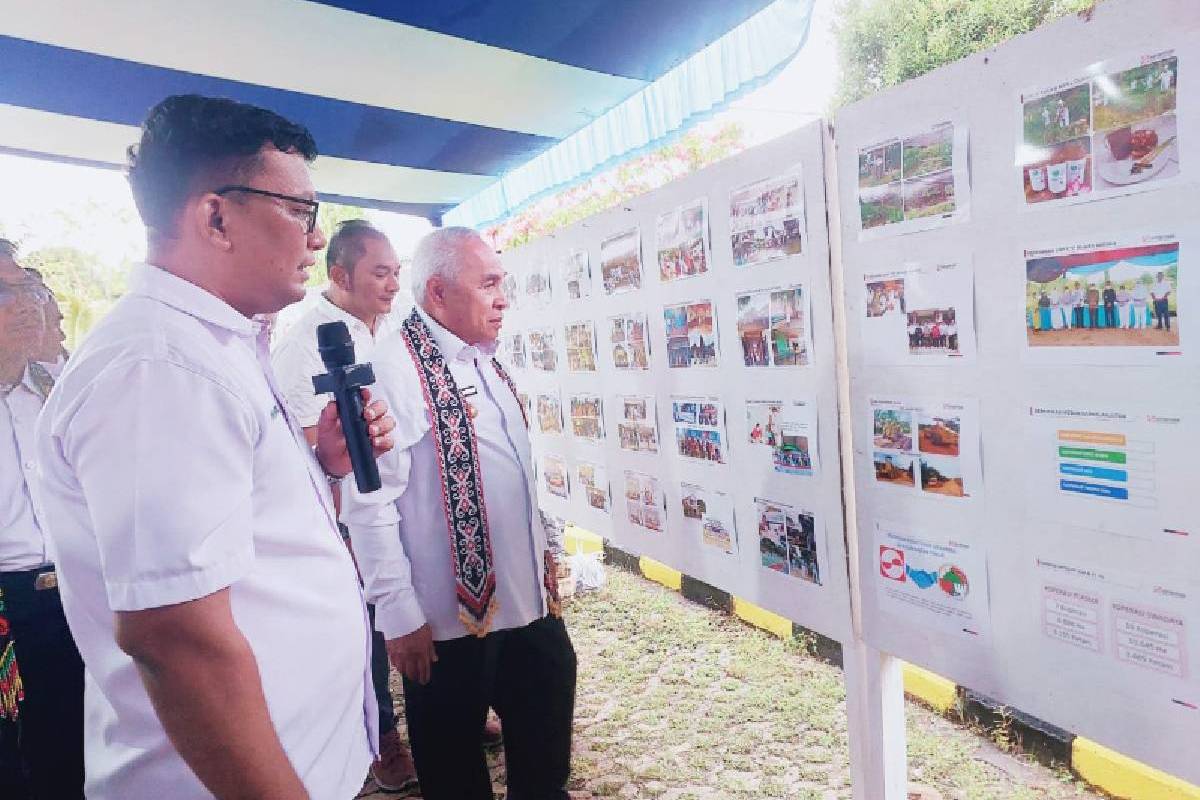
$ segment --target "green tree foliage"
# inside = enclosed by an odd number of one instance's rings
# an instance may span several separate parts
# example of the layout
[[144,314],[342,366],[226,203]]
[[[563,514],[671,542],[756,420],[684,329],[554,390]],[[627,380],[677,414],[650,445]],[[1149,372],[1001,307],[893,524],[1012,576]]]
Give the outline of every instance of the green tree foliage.
[[842,0],[838,7],[836,30],[839,48],[840,73],[834,102],[836,106],[847,104],[1004,41],[1066,14],[1091,8],[1098,0]]

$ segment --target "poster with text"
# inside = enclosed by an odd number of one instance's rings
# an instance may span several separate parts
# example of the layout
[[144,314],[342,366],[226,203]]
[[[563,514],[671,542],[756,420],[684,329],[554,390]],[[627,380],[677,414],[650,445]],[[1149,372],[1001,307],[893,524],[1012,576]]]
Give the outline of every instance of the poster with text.
[[767,178],[735,189],[730,193],[730,235],[733,265],[739,268],[793,256],[802,253],[805,213],[801,170],[798,166],[780,175]]
[[650,354],[646,323],[646,314],[642,312],[632,312],[609,317],[609,328],[614,368],[622,370],[648,370]]
[[749,367],[804,366],[810,365],[812,351],[808,294],[804,287],[798,285],[790,287],[762,290],[737,296],[738,319],[737,326],[744,364]]
[[818,467],[817,416],[815,403],[810,400],[747,400],[745,404],[747,421],[748,441],[755,453],[761,453],[764,461],[769,460],[772,468],[776,473],[809,477],[814,475]]
[[576,486],[585,493],[585,498],[589,507],[604,513],[611,513],[611,494],[606,465],[587,461],[579,461],[576,467]]
[[1173,407],[1149,401],[1141,407],[1103,407],[1090,404],[1036,403],[1030,406],[1025,450],[1028,500],[1032,517],[1124,535],[1164,541],[1190,541],[1189,537],[1200,536],[1195,513],[1187,498],[1194,485],[1188,465],[1198,446],[1192,417]]
[[596,348],[594,327],[592,321],[582,321],[567,324],[565,331],[566,337],[567,359],[568,370],[572,372],[593,372],[597,370],[596,357]]
[[968,499],[978,493],[982,485],[978,401],[973,398],[947,401],[930,399],[871,398],[873,470],[876,486],[920,496],[956,500]]
[[572,300],[588,298],[592,292],[592,278],[588,250],[574,249],[567,254],[561,266],[561,274],[562,282],[567,298]]
[[861,320],[864,359],[867,364],[890,365],[940,364],[973,361],[976,353],[974,322],[974,274],[965,259],[958,262],[930,263],[908,263],[895,270],[864,274],[864,313]]
[[687,533],[699,540],[702,546],[728,554],[736,553],[737,541],[732,498],[727,493],[684,482],[681,486],[681,497],[682,513]]
[[563,430],[563,423],[560,397],[557,390],[546,391],[536,394],[536,413],[539,431],[544,434],[561,434]]
[[557,369],[557,356],[554,329],[547,327],[529,330],[526,335],[528,360],[532,368],[543,371],[552,372]]
[[551,281],[549,264],[540,259],[532,262],[525,274],[524,296],[522,307],[534,309],[550,307],[551,301]]
[[1017,162],[1020,171],[1026,207],[1087,201],[1158,188],[1179,180],[1181,169],[1177,106],[1180,59],[1173,49],[1150,54],[1133,54],[1080,71],[1052,85],[1021,92]]
[[960,540],[955,531],[917,531],[898,523],[876,522],[875,530],[878,564],[874,579],[877,602],[884,613],[907,620],[916,628],[924,625],[971,639],[987,636],[990,630],[986,557],[980,546],[972,546]]
[[1101,240],[1053,244],[1024,251],[1025,282],[1024,309],[1027,361],[1039,363],[1107,365],[1162,363],[1165,357],[1182,356],[1182,315],[1192,309],[1181,299],[1180,242],[1172,232]]
[[715,314],[713,303],[707,299],[665,307],[663,312],[666,335],[668,364],[670,368],[713,367],[718,366],[718,351]]
[[651,532],[659,533],[664,532],[665,500],[660,482],[656,477],[632,470],[624,470],[624,493],[627,518],[631,524]]
[[635,228],[604,240],[600,246],[600,255],[602,279],[605,293],[611,295],[637,290],[641,287],[642,274],[640,238],[640,230]]
[[887,139],[859,150],[857,194],[860,225],[860,241],[891,235],[929,230],[969,219],[970,189],[967,155],[968,137],[964,126],[943,122],[929,129]]
[[665,282],[701,275],[709,271],[709,235],[707,198],[700,198],[686,205],[678,207],[659,216],[656,223],[656,261],[658,265],[660,281]]
[[755,503],[761,565],[764,569],[818,585],[822,583],[820,558],[818,552],[815,515],[796,506],[762,498],[756,498]]
[[570,489],[567,467],[565,460],[558,456],[551,454],[544,454],[542,458],[542,473],[544,484],[547,490],[551,494],[564,499],[569,499]]
[[655,398],[651,396],[641,395],[625,395],[617,398],[621,412],[621,420],[618,424],[619,445],[622,449],[635,452],[657,453],[659,442]]
[[716,397],[690,397],[674,396],[672,400],[672,413],[676,436],[677,451],[680,456],[697,461],[721,464],[727,460],[724,412],[723,403]]
[[569,399],[569,408],[572,432],[575,437],[594,442],[601,442],[604,437],[604,431],[601,399],[599,395],[591,394],[572,394]]

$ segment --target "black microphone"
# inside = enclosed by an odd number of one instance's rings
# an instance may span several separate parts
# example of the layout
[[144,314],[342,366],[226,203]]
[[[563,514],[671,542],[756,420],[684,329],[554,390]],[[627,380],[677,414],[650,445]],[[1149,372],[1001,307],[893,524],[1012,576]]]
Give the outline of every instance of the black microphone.
[[345,322],[337,321],[317,325],[318,350],[328,373],[312,377],[314,389],[317,394],[332,394],[336,403],[358,490],[364,493],[379,490],[381,482],[364,412],[361,388],[375,383],[375,377],[371,363],[355,364],[354,344]]

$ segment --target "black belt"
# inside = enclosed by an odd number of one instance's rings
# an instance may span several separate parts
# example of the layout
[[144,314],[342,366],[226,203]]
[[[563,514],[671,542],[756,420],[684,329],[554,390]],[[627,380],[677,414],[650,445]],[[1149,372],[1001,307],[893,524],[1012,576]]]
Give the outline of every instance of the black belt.
[[53,565],[49,565],[27,570],[0,572],[0,588],[16,591],[32,589],[38,591],[57,589],[58,583],[57,574]]

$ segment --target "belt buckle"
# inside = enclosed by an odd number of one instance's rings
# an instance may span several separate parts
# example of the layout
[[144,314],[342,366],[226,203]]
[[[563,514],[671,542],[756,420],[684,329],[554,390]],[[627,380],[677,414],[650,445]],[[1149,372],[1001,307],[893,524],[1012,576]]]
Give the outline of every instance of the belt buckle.
[[34,589],[39,591],[55,589],[59,586],[56,571],[49,571],[40,574],[35,578]]

